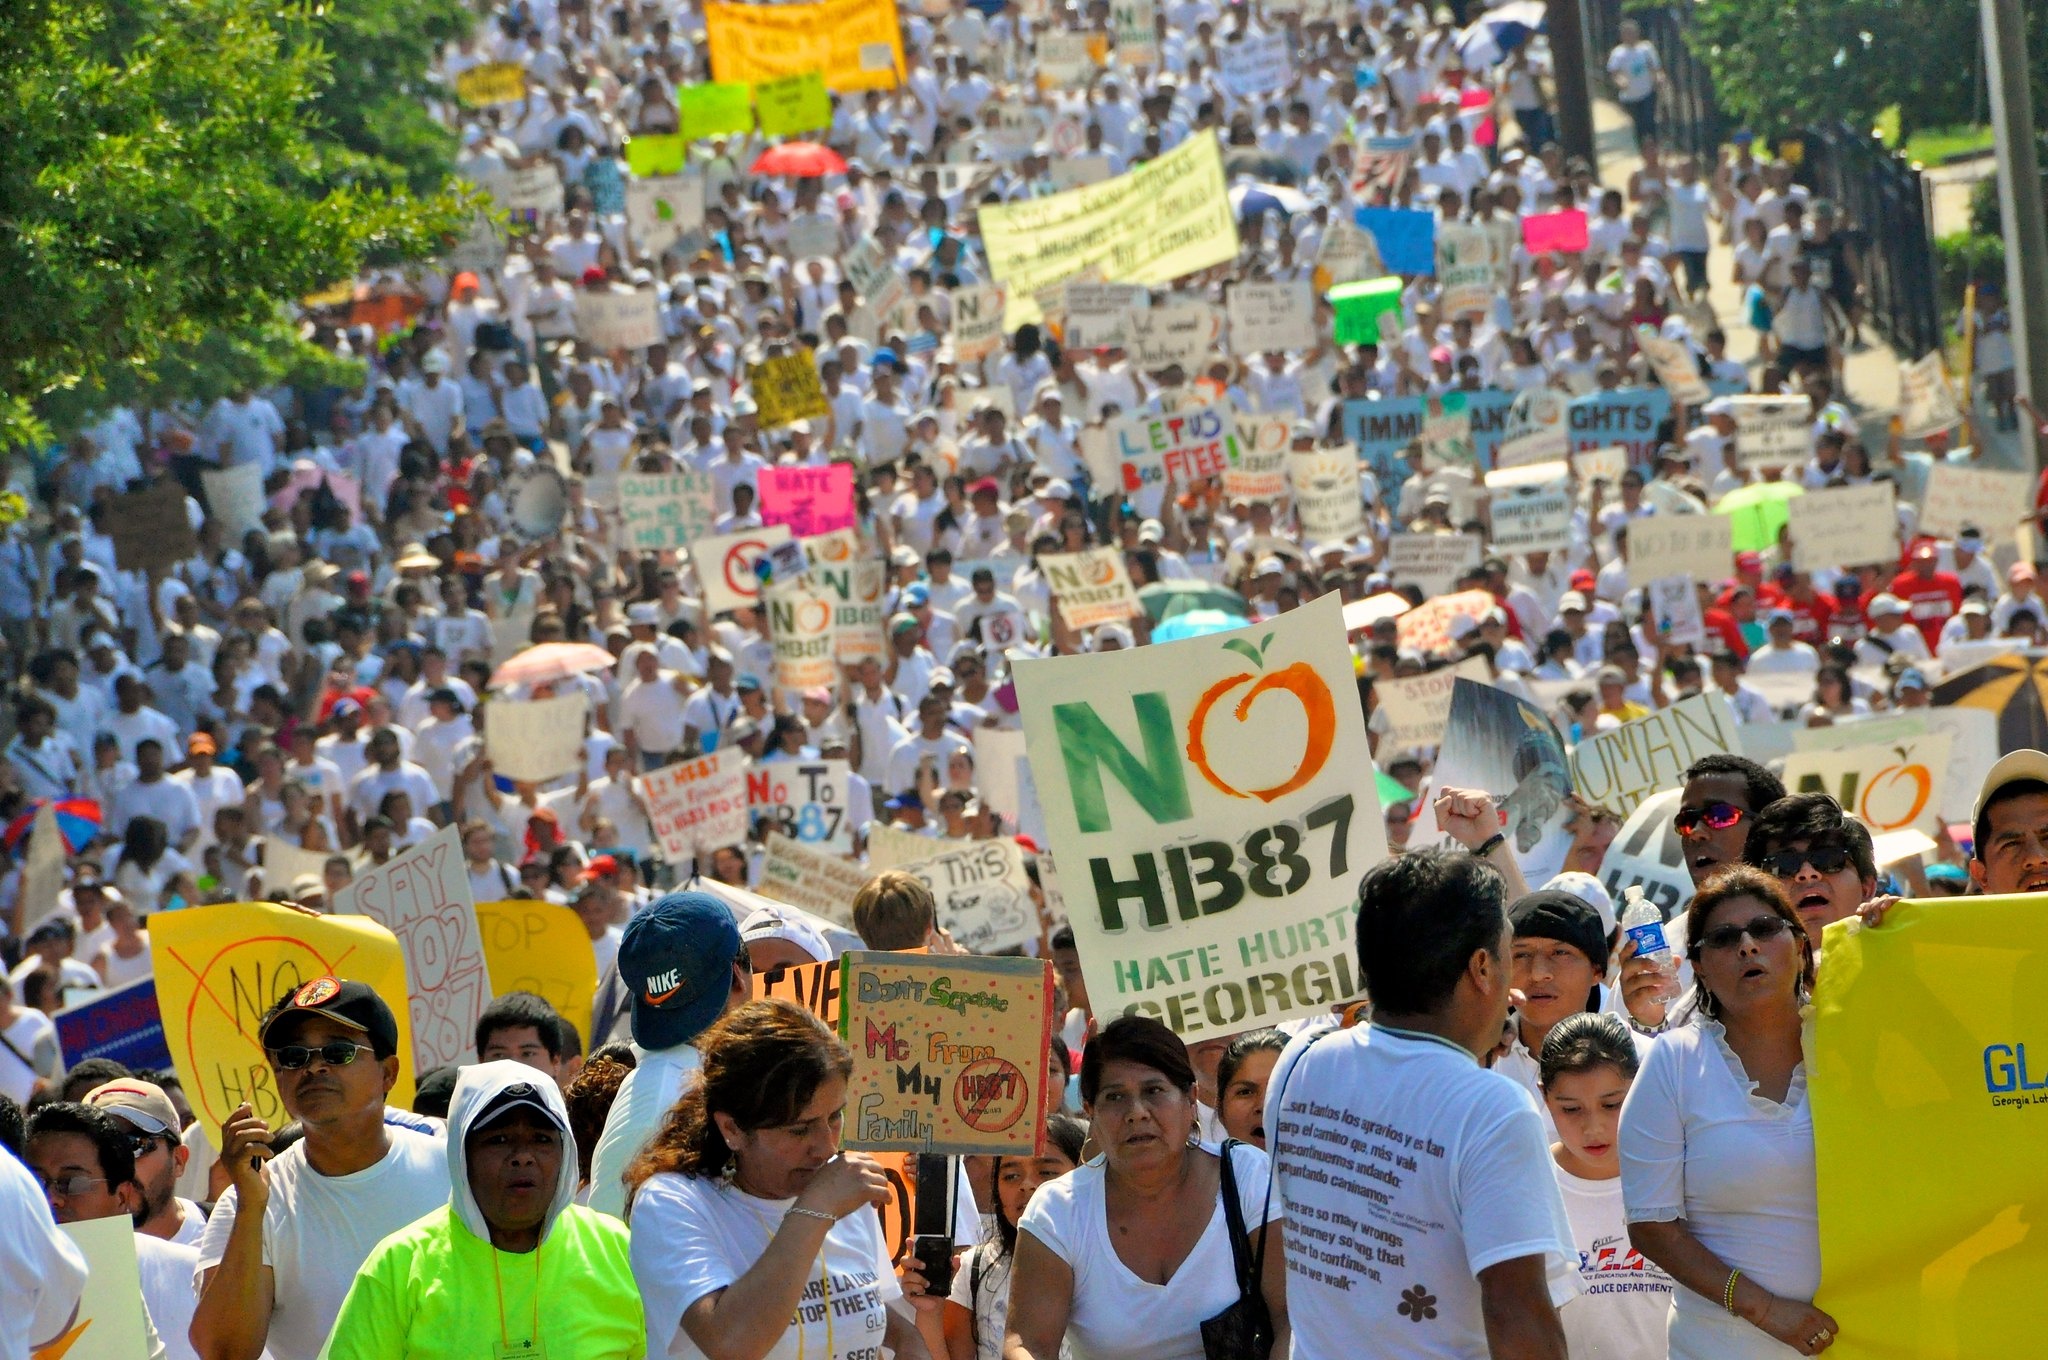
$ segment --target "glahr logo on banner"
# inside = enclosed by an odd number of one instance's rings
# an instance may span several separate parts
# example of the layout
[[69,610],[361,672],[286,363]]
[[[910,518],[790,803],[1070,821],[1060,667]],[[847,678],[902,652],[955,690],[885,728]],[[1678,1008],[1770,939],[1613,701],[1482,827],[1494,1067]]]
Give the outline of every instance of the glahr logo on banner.
[[1992,1044],[1983,1049],[1983,1072],[1986,1089],[1992,1096],[1992,1106],[2016,1108],[2029,1105],[2048,1105],[2048,1074],[2037,1075],[2029,1070],[2026,1046],[2023,1042],[2015,1044]]

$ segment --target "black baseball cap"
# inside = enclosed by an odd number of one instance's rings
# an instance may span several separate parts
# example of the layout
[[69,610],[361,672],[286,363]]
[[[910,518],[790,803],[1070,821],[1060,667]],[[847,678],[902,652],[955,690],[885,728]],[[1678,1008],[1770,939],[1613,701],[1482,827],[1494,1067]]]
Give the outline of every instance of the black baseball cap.
[[375,1056],[380,1059],[396,1054],[398,1046],[398,1026],[392,1010],[370,986],[358,981],[344,981],[327,975],[307,981],[290,994],[264,1022],[258,1040],[267,1049],[275,1047],[270,1038],[281,1024],[302,1015],[320,1015],[363,1033]]

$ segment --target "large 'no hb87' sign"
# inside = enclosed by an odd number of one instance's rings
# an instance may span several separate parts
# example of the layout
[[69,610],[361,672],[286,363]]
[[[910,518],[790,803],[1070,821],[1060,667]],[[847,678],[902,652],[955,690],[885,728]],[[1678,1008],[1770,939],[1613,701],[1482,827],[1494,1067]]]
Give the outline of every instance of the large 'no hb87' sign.
[[1017,663],[1017,686],[1030,757],[1091,996],[1101,1011],[1154,1015],[1186,1038],[1214,1037],[1315,1014],[1361,990],[1352,952],[1356,882],[1387,853],[1380,811],[1371,783],[1357,778],[1372,762],[1354,691],[1339,600],[1330,595],[1265,624],[1151,648]]

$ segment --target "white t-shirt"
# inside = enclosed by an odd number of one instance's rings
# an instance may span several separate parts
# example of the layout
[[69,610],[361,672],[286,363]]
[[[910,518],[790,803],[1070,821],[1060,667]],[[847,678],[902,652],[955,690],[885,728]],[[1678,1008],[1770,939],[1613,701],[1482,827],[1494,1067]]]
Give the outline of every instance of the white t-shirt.
[[1554,1169],[1575,1241],[1582,1294],[1559,1309],[1571,1356],[1597,1360],[1661,1360],[1667,1353],[1666,1332],[1674,1285],[1669,1275],[1631,1246],[1624,1214],[1622,1183],[1618,1177],[1600,1181],[1582,1179],[1558,1167]]
[[14,1020],[1,1032],[7,1042],[0,1044],[0,1093],[20,1104],[26,1104],[39,1077],[55,1079],[62,1068],[54,1022],[41,1011],[19,1006]]
[[45,1194],[23,1164],[12,1155],[0,1153],[0,1317],[9,1320],[0,1329],[0,1360],[28,1360],[31,1344],[48,1342],[60,1334],[69,1323],[89,1274],[83,1253],[54,1222]]
[[[263,1263],[274,1271],[274,1303],[266,1347],[275,1360],[317,1360],[356,1274],[380,1240],[448,1201],[448,1163],[442,1140],[409,1129],[386,1125],[390,1146],[385,1158],[363,1171],[332,1178],[311,1170],[301,1141],[267,1164],[270,1187],[263,1232]],[[238,1194],[232,1187],[218,1201],[201,1240],[197,1275],[216,1267],[224,1257],[237,1212]]]
[[[649,1354],[700,1360],[703,1354],[680,1325],[683,1313],[697,1301],[738,1281],[761,1257],[794,1199],[761,1200],[724,1181],[662,1173],[650,1178],[638,1190],[633,1204],[631,1264],[645,1309]],[[902,1297],[878,1215],[866,1206],[830,1228],[790,1323],[763,1360],[879,1360],[889,1305]]]
[[1283,1053],[1269,1081],[1266,1123],[1286,1219],[1287,1289],[1295,1360],[1335,1360],[1356,1355],[1361,1333],[1373,1336],[1373,1354],[1383,1360],[1474,1359],[1488,1355],[1477,1275],[1494,1264],[1532,1255],[1545,1257],[1553,1301],[1560,1304],[1577,1292],[1576,1255],[1535,1103],[1513,1080],[1480,1067],[1468,1051],[1437,1037],[1369,1025],[1298,1036]]
[[685,1044],[668,1049],[644,1052],[634,1070],[620,1084],[592,1157],[588,1207],[624,1219],[627,1205],[623,1176],[628,1166],[639,1153],[702,1063],[696,1048]]
[[156,1238],[139,1232],[135,1235],[141,1292],[150,1318],[163,1341],[166,1360],[197,1360],[197,1354],[188,1337],[197,1301],[195,1284],[196,1248]]
[[[1018,1224],[1070,1267],[1074,1282],[1066,1339],[1076,1360],[1202,1360],[1200,1323],[1230,1308],[1239,1295],[1225,1212],[1220,1196],[1200,1239],[1166,1285],[1141,1280],[1117,1254],[1107,1229],[1105,1165],[1099,1156],[1070,1174],[1040,1186]],[[1246,1144],[1232,1149],[1241,1214],[1249,1231],[1282,1215],[1277,1195],[1268,1206],[1266,1155]],[[1218,1148],[1204,1144],[1204,1150],[1216,1155]]]

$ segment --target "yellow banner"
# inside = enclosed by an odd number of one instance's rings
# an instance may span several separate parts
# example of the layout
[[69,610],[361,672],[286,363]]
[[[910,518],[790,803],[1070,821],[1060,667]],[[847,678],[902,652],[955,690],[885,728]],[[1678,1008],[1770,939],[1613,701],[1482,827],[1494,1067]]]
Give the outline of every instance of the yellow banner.
[[830,412],[818,374],[813,349],[801,348],[792,353],[765,358],[761,363],[747,366],[747,380],[758,408],[758,423],[762,429],[776,429],[799,420],[824,419]]
[[1807,1054],[1815,1130],[1823,1285],[1815,1302],[1841,1324],[1829,1360],[1960,1360],[2025,1353],[2042,1329],[2042,1231],[2048,1219],[2048,1169],[2038,1154],[2048,1139],[2048,989],[2041,986],[2041,960],[2048,955],[2048,910],[2036,895],[1911,902],[1894,906],[1878,929],[1853,929],[1854,920],[1827,928]]
[[483,951],[493,994],[499,996],[511,991],[530,991],[542,997],[575,1026],[587,1050],[597,977],[594,952],[588,933],[572,908],[529,898],[476,904]]
[[363,916],[318,916],[270,903],[235,903],[156,913],[150,920],[158,1001],[167,1045],[194,1111],[219,1148],[221,1123],[245,1100],[273,1129],[288,1122],[268,1060],[257,1040],[259,1018],[273,1002],[305,982],[325,975],[366,983],[382,996],[397,1018],[400,1075],[387,1103],[411,1109],[414,1088],[413,1051],[404,961],[394,934]]
[[718,81],[754,84],[820,70],[829,89],[840,92],[893,89],[898,85],[905,62],[895,0],[825,0],[810,4],[735,4],[706,0],[705,19],[714,77]]
[[1235,259],[1240,244],[1226,192],[1219,146],[1213,134],[1205,134],[1126,174],[1088,186],[1022,202],[980,208],[979,219],[992,275],[1007,288],[1006,330],[1041,319],[1034,296],[1097,267],[1103,281],[1160,284]]
[[524,99],[526,92],[526,70],[519,62],[492,62],[473,67],[457,76],[455,83],[458,98],[463,104],[474,107],[514,102]]

